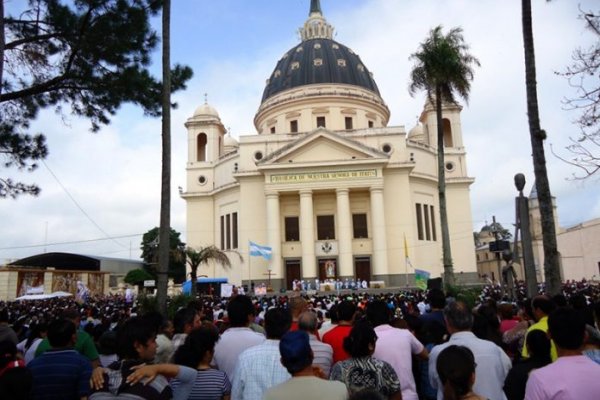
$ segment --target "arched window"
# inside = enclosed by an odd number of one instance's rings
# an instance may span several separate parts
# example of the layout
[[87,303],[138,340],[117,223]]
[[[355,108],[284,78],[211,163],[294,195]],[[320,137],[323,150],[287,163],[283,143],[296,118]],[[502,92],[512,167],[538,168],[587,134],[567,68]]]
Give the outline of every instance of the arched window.
[[206,161],[206,153],[207,137],[205,133],[199,133],[197,137],[197,161]]
[[452,130],[450,121],[447,119],[443,119],[443,128],[444,146],[447,147],[453,147],[453,145]]

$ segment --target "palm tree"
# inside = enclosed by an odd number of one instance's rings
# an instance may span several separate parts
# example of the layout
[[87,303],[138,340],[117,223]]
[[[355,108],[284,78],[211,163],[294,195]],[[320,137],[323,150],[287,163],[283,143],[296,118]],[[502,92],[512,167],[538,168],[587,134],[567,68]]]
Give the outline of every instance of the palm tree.
[[[185,249],[186,260],[191,269],[190,276],[191,274],[191,294],[194,299],[196,296],[196,290],[197,272],[198,268],[202,263],[206,263],[211,260],[224,266],[229,268],[232,266],[226,251],[223,251],[213,245],[213,246],[202,247],[198,250],[189,247]],[[243,259],[240,254],[236,252],[241,260]]]
[[447,213],[444,150],[444,141],[442,117],[442,103],[455,103],[455,95],[457,94],[467,102],[470,90],[470,83],[473,78],[473,66],[479,66],[479,61],[473,56],[468,53],[469,47],[464,41],[461,28],[453,28],[445,36],[440,25],[430,31],[430,35],[420,46],[419,50],[409,58],[415,60],[415,64],[411,72],[409,91],[413,96],[418,90],[426,90],[429,102],[435,104],[437,124],[437,147],[439,208],[442,239],[444,274],[445,285],[454,285],[454,278]]
[[159,240],[157,278],[157,300],[159,311],[163,315],[167,316],[167,296],[169,253],[170,217],[171,155],[171,122],[170,118],[171,96],[170,57],[170,22],[171,0],[163,0],[162,28],[162,76],[163,80],[162,97],[162,160],[161,183],[160,223],[159,232]]
[[522,0],[522,21],[524,45],[528,120],[532,152],[535,180],[540,211],[544,257],[544,269],[547,294],[552,295],[561,293],[561,284],[559,260],[551,192],[547,173],[544,149],[545,131],[541,129],[540,124],[537,96],[535,55],[532,27],[531,0]]

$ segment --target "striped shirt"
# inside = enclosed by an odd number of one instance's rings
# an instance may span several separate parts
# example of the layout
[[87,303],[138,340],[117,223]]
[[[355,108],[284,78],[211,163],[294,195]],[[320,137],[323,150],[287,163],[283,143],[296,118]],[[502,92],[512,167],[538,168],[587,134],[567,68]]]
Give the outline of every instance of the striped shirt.
[[[229,395],[231,392],[231,384],[226,374],[222,371],[214,369],[204,369],[202,370],[198,370],[194,383],[188,398],[190,400],[220,400],[225,395]],[[181,383],[178,378],[171,381],[171,386],[174,392],[177,392]]]
[[325,376],[329,376],[332,364],[333,356],[333,351],[332,347],[328,344],[322,342],[313,334],[309,334],[309,342],[314,356],[313,361],[313,365],[318,366],[323,370]]
[[92,370],[89,360],[74,350],[70,349],[66,350],[50,350],[31,361],[28,365],[33,377],[32,398],[36,400],[62,400],[77,399],[88,395],[90,391],[89,381],[91,376]]

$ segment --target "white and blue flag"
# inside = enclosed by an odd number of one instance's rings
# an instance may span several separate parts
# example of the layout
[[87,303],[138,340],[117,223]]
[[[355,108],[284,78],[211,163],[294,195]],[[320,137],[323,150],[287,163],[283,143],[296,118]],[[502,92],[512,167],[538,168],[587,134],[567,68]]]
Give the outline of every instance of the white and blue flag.
[[250,241],[249,242],[249,252],[250,256],[260,256],[266,259],[267,260],[271,260],[272,252],[272,248],[267,246],[262,246]]

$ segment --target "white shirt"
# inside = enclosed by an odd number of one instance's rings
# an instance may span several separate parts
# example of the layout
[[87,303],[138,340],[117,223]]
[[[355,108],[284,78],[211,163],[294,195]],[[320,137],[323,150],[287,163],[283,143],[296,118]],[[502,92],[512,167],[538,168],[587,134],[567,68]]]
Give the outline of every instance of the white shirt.
[[429,374],[430,382],[433,388],[437,388],[437,400],[443,400],[443,387],[437,373],[436,366],[437,357],[442,350],[451,345],[457,345],[467,347],[473,352],[476,364],[476,379],[472,390],[479,395],[487,398],[491,400],[507,400],[506,396],[503,390],[503,385],[506,377],[511,367],[511,361],[503,350],[493,342],[477,338],[472,332],[466,331],[453,333],[448,342],[434,347],[430,352],[429,363]]
[[246,327],[237,327],[235,328],[228,328],[221,336],[220,340],[216,343],[213,361],[214,366],[218,369],[225,372],[231,381],[240,355],[242,352],[251,347],[262,343],[266,340],[265,336]]

